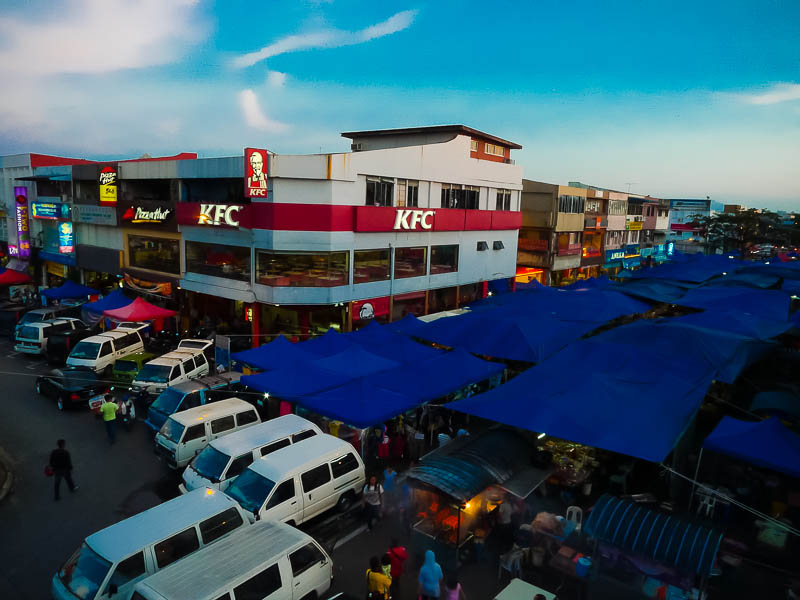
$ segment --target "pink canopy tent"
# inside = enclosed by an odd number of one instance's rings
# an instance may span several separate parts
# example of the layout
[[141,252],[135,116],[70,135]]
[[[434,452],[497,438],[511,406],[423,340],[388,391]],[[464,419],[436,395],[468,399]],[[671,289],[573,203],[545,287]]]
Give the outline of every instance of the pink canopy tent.
[[0,286],[9,285],[15,285],[32,283],[31,278],[25,273],[11,269],[7,269],[0,274]]
[[117,322],[126,321],[155,321],[154,326],[154,330],[160,330],[163,323],[163,318],[176,316],[178,313],[172,310],[162,308],[149,303],[140,298],[136,298],[133,302],[123,307],[104,311],[103,315]]

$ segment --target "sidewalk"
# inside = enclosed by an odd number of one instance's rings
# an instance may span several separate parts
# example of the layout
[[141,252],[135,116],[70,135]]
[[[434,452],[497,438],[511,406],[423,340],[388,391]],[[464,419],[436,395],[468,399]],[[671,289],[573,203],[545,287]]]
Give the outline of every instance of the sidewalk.
[[0,447],[0,502],[2,502],[8,494],[12,492],[14,481],[14,475],[10,459],[7,453]]

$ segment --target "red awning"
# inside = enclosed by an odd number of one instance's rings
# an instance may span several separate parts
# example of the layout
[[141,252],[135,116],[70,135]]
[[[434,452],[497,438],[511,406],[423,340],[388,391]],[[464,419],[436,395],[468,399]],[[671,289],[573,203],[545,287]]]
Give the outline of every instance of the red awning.
[[120,308],[104,311],[103,315],[117,321],[148,321],[177,315],[176,311],[162,308],[149,303],[140,298],[136,298],[133,302],[126,306]]
[[0,274],[0,286],[16,285],[23,284],[32,283],[31,278],[25,273],[13,270],[14,269],[7,269]]

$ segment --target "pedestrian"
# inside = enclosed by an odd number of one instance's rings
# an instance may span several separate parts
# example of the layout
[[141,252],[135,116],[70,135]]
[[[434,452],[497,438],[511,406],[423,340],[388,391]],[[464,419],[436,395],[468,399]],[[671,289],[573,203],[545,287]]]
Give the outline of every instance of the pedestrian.
[[381,484],[377,483],[377,477],[372,475],[369,480],[368,484],[364,487],[362,496],[364,504],[364,510],[368,528],[371,532],[373,525],[373,521],[380,518],[383,505],[383,496],[384,490]]
[[437,600],[440,596],[440,585],[443,579],[443,573],[441,567],[436,561],[433,550],[426,550],[424,563],[420,569],[418,580],[418,594],[422,600]]
[[391,578],[385,575],[381,568],[380,562],[376,555],[370,558],[370,568],[366,571],[367,595],[368,599],[376,599],[387,600],[390,598]]
[[65,480],[71,493],[75,491],[79,488],[74,484],[71,473],[73,468],[70,454],[65,448],[65,440],[60,438],[57,442],[57,448],[52,451],[50,456],[49,463],[54,475],[54,483],[55,501],[60,500],[59,491],[61,480]]
[[384,575],[392,579],[391,572],[391,558],[387,551],[381,559],[381,569]]
[[100,410],[103,419],[110,444],[115,444],[116,414],[120,407],[113,401],[113,397],[110,393],[105,396],[105,402],[100,406]]
[[388,514],[394,513],[396,501],[396,480],[397,474],[391,466],[387,466],[383,473],[383,487],[386,494],[386,510]]
[[399,596],[400,580],[404,570],[404,565],[408,558],[408,554],[406,548],[400,545],[396,538],[392,538],[387,554],[391,561],[392,594],[395,598]]
[[446,585],[445,587],[444,600],[468,600],[458,580],[457,574],[455,572],[451,572],[448,576]]

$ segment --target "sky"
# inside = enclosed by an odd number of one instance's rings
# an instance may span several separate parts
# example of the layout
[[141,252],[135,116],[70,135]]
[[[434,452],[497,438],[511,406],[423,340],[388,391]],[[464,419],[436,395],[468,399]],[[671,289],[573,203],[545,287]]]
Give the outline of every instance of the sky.
[[241,154],[245,146],[265,147],[280,154],[348,151],[341,131],[461,123],[522,144],[513,156],[526,178],[561,184],[573,181],[661,197],[710,197],[718,202],[800,211],[800,1],[580,1],[576,0],[384,2],[277,0],[0,0],[0,154],[39,152],[91,158],[116,158],[194,151],[205,157]]

